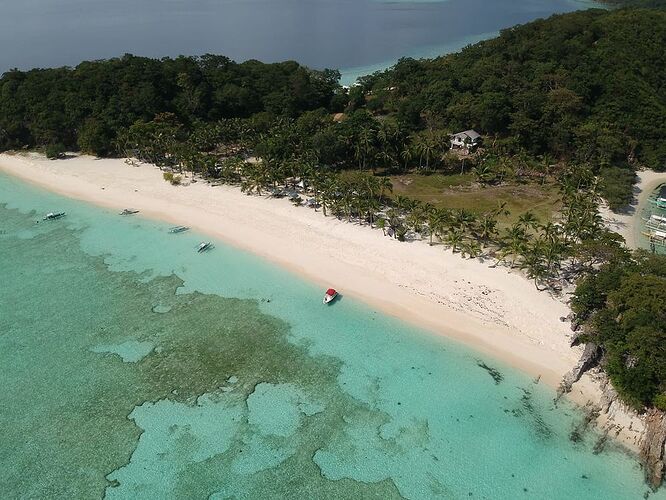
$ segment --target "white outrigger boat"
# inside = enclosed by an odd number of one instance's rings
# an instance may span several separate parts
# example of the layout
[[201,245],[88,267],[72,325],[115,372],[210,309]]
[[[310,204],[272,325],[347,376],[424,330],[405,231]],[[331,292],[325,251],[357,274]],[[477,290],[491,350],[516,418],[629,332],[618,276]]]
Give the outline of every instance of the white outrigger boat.
[[210,242],[201,242],[197,250],[198,253],[202,253],[207,251],[213,248],[213,244]]
[[648,200],[655,205],[661,209],[666,209],[666,183],[659,188],[659,192]]
[[134,214],[139,213],[139,210],[129,209],[126,208],[119,214],[125,216]]
[[333,288],[329,288],[326,292],[323,299],[323,304],[329,304],[335,300],[338,296],[338,292],[334,289]]
[[189,227],[183,226],[176,226],[169,229],[169,233],[174,234],[184,232],[190,229]]
[[647,219],[643,219],[646,223],[646,228],[653,230],[662,230],[662,231],[666,230],[666,217],[652,214]]
[[43,218],[44,221],[53,220],[55,220],[63,217],[66,215],[65,212],[59,212],[55,213],[51,212],[46,214]]

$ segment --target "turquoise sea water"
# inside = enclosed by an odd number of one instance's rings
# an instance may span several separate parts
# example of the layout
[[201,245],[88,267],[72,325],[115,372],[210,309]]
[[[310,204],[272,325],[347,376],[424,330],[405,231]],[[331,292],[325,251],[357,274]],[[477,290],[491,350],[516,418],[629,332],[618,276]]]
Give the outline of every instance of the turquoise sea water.
[[[612,499],[641,498],[647,490],[638,463],[611,444],[597,455],[592,450],[599,437],[588,429],[576,443],[569,438],[584,416],[566,403],[553,404],[554,392],[516,371],[454,343],[407,326],[345,297],[331,307],[322,307],[320,289],[257,258],[217,242],[214,251],[198,255],[194,249],[203,236],[192,233],[169,235],[165,224],[136,217],[126,217],[39,190],[0,175],[0,359],[3,399],[0,413],[0,489],[2,498],[249,498],[365,498]],[[69,213],[63,220],[38,223],[43,213],[57,209]],[[663,491],[651,498],[666,498]]]

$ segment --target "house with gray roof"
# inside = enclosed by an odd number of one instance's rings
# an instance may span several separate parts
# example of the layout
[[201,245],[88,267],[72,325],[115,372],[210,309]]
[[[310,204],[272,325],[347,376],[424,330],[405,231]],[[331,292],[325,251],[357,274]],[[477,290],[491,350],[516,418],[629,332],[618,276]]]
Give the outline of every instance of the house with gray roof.
[[481,135],[474,130],[468,130],[451,135],[451,148],[462,148],[470,150],[474,149],[480,145],[482,141]]

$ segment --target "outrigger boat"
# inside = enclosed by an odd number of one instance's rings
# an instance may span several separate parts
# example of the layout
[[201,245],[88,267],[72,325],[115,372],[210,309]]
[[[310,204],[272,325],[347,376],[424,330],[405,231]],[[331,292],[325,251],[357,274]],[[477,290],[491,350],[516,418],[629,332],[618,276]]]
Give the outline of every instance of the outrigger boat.
[[335,300],[338,295],[338,293],[335,289],[331,288],[329,288],[326,292],[323,299],[323,304],[329,304]]
[[666,217],[661,216],[653,214],[651,214],[649,218],[643,219],[646,223],[646,228],[654,230],[666,230]]
[[210,242],[201,242],[199,246],[198,247],[198,253],[202,253],[207,251],[213,248],[213,244]]
[[659,191],[657,195],[653,197],[655,198],[650,199],[650,202],[657,206],[657,207],[662,209],[666,209],[666,184],[661,186]]
[[43,218],[44,221],[53,220],[55,220],[63,217],[66,215],[65,212],[61,212],[55,213],[51,212],[46,214]]
[[119,214],[124,216],[131,215],[135,214],[139,212],[139,210],[129,209],[126,208]]
[[190,229],[189,227],[183,226],[176,226],[169,229],[169,233],[174,234],[184,232]]
[[650,243],[656,245],[654,246],[666,247],[666,231],[653,230],[651,231],[642,232],[642,235],[648,239]]

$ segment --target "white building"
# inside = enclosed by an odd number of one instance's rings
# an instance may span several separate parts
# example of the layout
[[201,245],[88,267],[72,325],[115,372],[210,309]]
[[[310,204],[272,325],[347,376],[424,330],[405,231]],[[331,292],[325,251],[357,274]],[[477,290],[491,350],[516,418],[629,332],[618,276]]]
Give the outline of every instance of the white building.
[[470,150],[475,148],[480,145],[482,140],[481,135],[474,130],[468,130],[451,135],[451,148],[462,148]]

